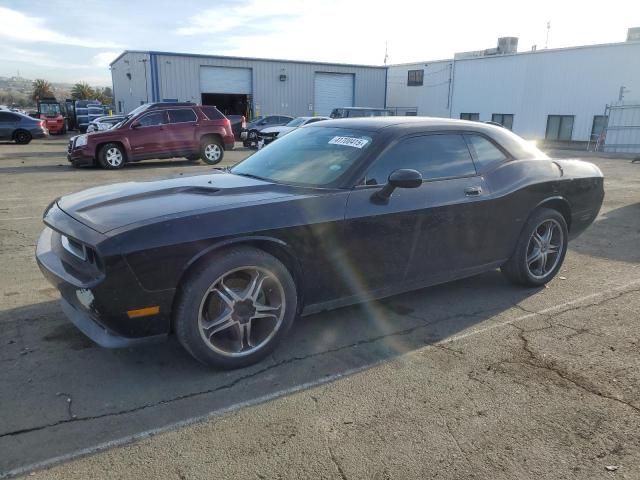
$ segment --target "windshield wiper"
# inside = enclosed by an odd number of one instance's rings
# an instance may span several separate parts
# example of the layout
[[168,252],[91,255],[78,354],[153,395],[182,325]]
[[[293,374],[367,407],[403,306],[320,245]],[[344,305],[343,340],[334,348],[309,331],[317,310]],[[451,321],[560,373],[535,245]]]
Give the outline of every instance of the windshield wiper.
[[269,179],[252,174],[246,173],[238,173],[231,170],[228,171],[231,173],[237,175],[255,179],[267,182],[274,183]]

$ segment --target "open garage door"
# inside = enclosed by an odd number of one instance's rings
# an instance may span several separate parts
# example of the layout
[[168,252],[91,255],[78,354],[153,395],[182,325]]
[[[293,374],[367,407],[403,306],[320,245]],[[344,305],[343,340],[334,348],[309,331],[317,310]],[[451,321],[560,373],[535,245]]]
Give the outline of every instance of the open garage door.
[[354,74],[349,74],[316,72],[314,80],[314,111],[316,115],[321,115],[328,116],[334,108],[354,106]]
[[220,67],[200,66],[200,88],[202,97],[201,100],[203,105],[215,105],[220,111],[226,115],[245,115],[248,119],[250,116],[252,85],[252,72],[251,68]]

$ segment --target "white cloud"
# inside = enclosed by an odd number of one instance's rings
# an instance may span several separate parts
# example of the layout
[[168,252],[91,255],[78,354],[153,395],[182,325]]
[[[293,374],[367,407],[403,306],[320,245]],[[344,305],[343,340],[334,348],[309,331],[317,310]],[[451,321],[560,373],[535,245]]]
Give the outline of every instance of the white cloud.
[[57,32],[47,27],[44,19],[26,15],[20,12],[4,7],[0,7],[0,17],[2,20],[2,26],[0,29],[0,36],[10,40],[28,43],[44,43],[79,46],[90,48],[121,48],[119,45],[109,41],[102,41],[98,39],[85,39],[72,36]]
[[107,68],[110,64],[121,52],[108,51],[102,52],[97,54],[92,57],[92,66],[103,68]]

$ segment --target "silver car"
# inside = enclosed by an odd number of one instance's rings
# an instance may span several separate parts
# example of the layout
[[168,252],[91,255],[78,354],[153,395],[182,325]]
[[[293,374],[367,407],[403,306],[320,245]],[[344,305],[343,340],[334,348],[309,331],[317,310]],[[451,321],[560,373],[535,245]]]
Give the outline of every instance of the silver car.
[[98,131],[108,130],[118,123],[119,123],[126,117],[123,115],[113,115],[107,116],[100,117],[90,122],[87,128],[87,133]]

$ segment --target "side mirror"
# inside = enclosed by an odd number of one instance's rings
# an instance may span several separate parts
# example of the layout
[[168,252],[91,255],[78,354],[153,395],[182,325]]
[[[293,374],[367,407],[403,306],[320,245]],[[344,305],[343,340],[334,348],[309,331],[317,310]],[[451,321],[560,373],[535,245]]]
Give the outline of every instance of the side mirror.
[[371,199],[374,203],[381,204],[387,204],[393,192],[396,188],[416,188],[421,186],[423,181],[422,175],[418,171],[411,169],[399,169],[394,171],[389,175],[387,184],[380,190],[375,192],[371,197]]
[[141,123],[138,121],[136,121],[131,124],[131,128],[134,129],[141,127]]

